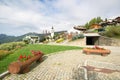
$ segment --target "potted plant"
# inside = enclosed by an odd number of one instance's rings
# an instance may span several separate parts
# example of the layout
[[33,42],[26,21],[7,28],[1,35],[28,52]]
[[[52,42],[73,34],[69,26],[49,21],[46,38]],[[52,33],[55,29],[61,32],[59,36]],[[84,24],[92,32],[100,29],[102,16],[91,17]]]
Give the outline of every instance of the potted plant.
[[18,61],[14,62],[9,65],[8,69],[10,73],[25,73],[29,71],[30,69],[29,68],[31,64],[35,61],[39,61],[40,62],[42,58],[43,54],[41,51],[36,51],[32,50],[31,53],[34,55],[30,56],[32,55],[25,56],[27,55],[20,55],[18,59]]
[[111,51],[107,49],[102,48],[97,46],[95,46],[91,48],[87,47],[89,48],[85,48],[84,47],[83,52],[87,54],[93,53],[100,54],[103,56],[107,55],[105,54],[110,54]]

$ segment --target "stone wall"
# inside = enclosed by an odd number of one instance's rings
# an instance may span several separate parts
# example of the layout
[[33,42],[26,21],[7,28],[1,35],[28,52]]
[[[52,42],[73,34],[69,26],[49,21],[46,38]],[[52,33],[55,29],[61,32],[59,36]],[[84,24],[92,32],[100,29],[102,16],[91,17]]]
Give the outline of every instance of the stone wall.
[[119,39],[115,39],[103,36],[100,36],[98,40],[99,44],[100,45],[113,46],[120,46],[120,40]]
[[86,44],[86,38],[81,38],[83,39],[78,39],[73,41],[69,41],[63,44],[74,46],[85,46]]

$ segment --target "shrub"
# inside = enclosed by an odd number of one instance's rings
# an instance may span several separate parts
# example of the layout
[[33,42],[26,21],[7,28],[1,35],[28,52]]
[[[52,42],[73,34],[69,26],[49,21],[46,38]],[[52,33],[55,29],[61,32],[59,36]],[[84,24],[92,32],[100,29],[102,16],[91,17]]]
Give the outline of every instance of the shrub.
[[23,41],[27,44],[31,43],[30,42],[30,40],[24,39]]
[[5,43],[1,45],[0,46],[0,50],[6,50],[10,51],[24,46],[27,45],[23,42],[13,42],[9,43]]
[[0,59],[1,59],[10,54],[11,53],[13,53],[13,51],[22,47],[26,45],[25,44],[24,42],[13,42],[9,43],[5,43],[1,45],[0,46]]
[[42,36],[41,38],[40,36],[40,42],[44,42],[46,39],[46,38]]
[[46,43],[45,44],[49,42],[47,39],[42,43]]
[[105,34],[106,36],[111,37],[120,36],[120,26],[108,26],[106,29]]
[[72,39],[73,40],[79,39],[78,38],[77,36],[73,36]]
[[74,36],[73,35],[72,40],[81,39],[79,38],[84,38],[84,35],[83,34],[79,34],[79,35]]
[[29,36],[25,36],[27,37],[23,38],[23,42],[27,44],[31,43],[30,42],[30,40]]
[[83,38],[84,38],[84,35],[83,34],[79,34],[78,37],[78,39]]
[[0,50],[0,60],[9,54],[13,52],[5,50]]

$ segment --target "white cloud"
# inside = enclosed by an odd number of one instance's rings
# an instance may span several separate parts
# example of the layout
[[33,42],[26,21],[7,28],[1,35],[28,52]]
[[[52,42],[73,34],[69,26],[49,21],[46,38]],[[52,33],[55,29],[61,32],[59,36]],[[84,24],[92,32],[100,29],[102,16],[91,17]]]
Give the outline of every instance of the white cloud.
[[[119,5],[120,1],[118,0],[79,0],[1,0],[0,3],[0,32],[12,35],[20,35],[29,32],[42,32],[42,30],[46,29],[50,29],[53,25],[56,31],[62,30],[66,30],[71,28],[75,25],[82,25],[84,24],[92,18],[99,16],[100,16],[104,19],[105,18],[114,18],[118,16],[120,16],[120,7]],[[12,32],[9,33],[7,30],[6,32],[6,29]],[[2,28],[4,25],[5,27],[5,28]],[[13,28],[14,30],[13,32],[12,30]]]

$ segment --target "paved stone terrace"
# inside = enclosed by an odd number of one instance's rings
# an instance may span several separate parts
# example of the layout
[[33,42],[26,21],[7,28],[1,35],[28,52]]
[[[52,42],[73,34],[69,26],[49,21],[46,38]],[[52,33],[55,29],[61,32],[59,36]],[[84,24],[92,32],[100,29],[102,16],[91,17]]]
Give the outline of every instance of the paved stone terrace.
[[[44,56],[44,61],[41,63],[34,63],[33,67],[31,71],[25,74],[10,74],[6,76],[3,80],[120,80],[120,55],[119,53],[115,53],[114,55],[113,51],[110,55],[106,56],[104,56],[93,54],[87,55],[82,53],[82,50],[69,50],[71,51],[67,51],[56,53],[50,55]],[[114,72],[108,73],[101,72],[93,70],[89,70],[83,66],[89,66],[87,65],[93,66],[99,68],[103,68],[111,70],[114,70]]]

